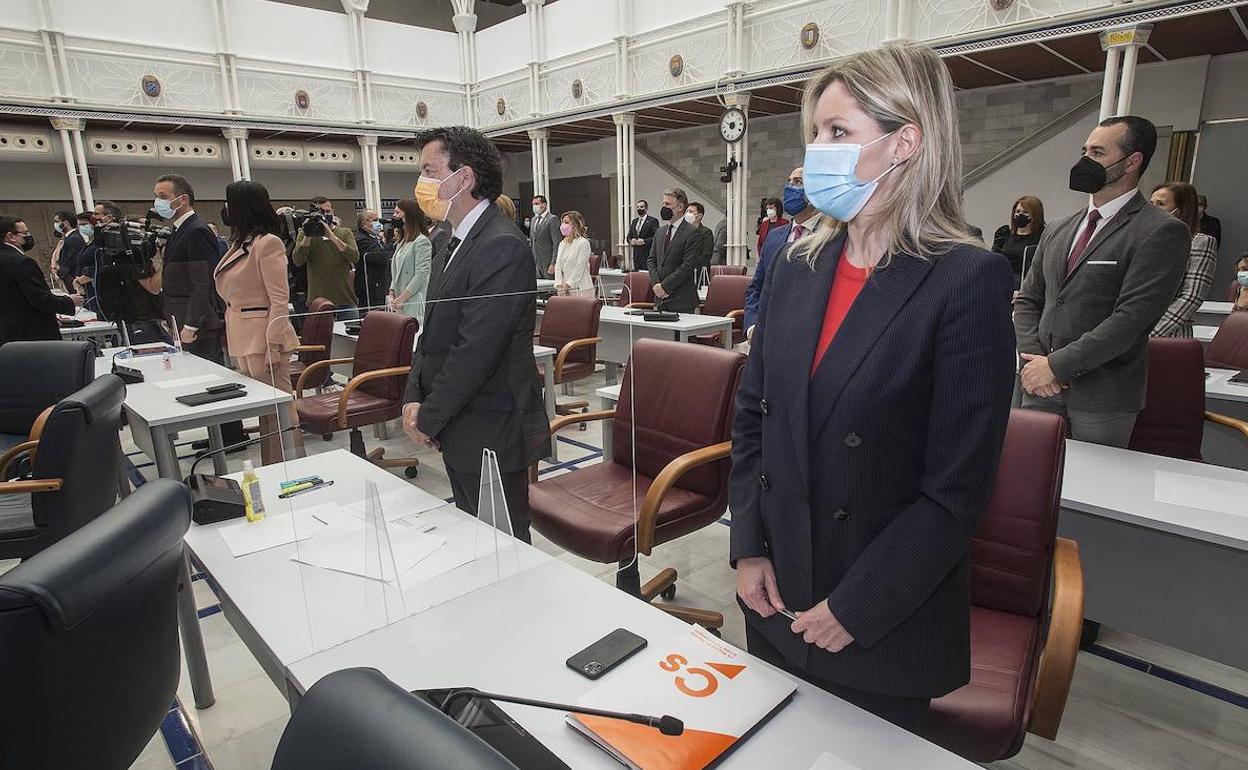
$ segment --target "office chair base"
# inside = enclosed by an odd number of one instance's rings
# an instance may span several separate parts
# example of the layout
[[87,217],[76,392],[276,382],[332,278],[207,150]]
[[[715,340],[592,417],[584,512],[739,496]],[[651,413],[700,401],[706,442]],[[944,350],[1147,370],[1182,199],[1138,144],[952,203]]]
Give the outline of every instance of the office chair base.
[[404,473],[407,478],[415,478],[418,474],[419,459],[412,457],[408,457],[385,459],[385,448],[379,447],[374,449],[367,454],[367,459],[374,464],[382,468],[404,468]]
[[[674,568],[665,568],[642,587],[640,580],[637,559],[622,560],[616,576],[616,587],[651,604],[657,596],[669,600],[675,597],[678,574]],[[723,615],[717,612],[673,605],[654,604],[655,607],[685,622],[699,625],[717,635],[724,622]]]

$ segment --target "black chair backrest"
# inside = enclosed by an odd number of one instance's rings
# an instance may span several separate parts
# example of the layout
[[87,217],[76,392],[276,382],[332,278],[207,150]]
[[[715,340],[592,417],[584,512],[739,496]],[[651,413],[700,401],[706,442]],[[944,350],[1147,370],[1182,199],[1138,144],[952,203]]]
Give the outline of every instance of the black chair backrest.
[[341,770],[345,768],[367,768],[371,770],[449,770],[454,767],[477,770],[516,770],[515,765],[463,727],[427,703],[400,688],[375,669],[356,668],[337,671],[322,678],[301,699],[279,742],[271,770]]
[[0,433],[27,436],[39,413],[65,397],[83,388],[95,378],[95,347],[88,341],[13,341],[0,346],[0,371],[5,374],[0,380]]
[[[170,480],[150,481],[107,512],[0,577],[0,677],[5,695],[0,700],[0,768],[127,768],[143,750],[169,710],[177,688],[180,666],[176,597],[179,589],[179,561],[184,558],[182,541],[190,520],[190,497],[186,486]],[[64,732],[72,724],[73,736]]]
[[121,425],[121,410],[125,395],[125,386],[119,377],[108,373],[57,403],[43,429],[33,467],[33,479],[61,478],[64,482],[61,491],[32,494],[33,517],[44,547],[78,529],[110,508],[116,499],[118,471],[121,459],[118,435]]

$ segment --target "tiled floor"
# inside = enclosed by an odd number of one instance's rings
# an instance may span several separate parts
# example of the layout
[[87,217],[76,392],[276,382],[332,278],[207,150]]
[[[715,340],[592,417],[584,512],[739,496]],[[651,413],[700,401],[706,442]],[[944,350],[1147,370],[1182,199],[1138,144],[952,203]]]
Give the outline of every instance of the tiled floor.
[[[1104,647],[1165,668],[1177,678],[1190,677],[1242,695],[1238,706],[1100,655],[1081,652],[1059,739],[1053,743],[1031,736],[1018,756],[993,766],[1003,770],[1077,768],[1125,770],[1184,768],[1248,769],[1248,697],[1248,674],[1106,629],[1101,641]],[[287,704],[219,611],[201,619],[217,698],[216,706],[201,712],[194,709],[185,673],[177,697],[187,708],[175,711],[132,768],[138,770],[213,768],[220,770],[257,770],[268,767],[288,716]],[[643,581],[663,567],[674,566],[680,573],[677,602],[725,613],[724,638],[744,647],[744,620],[734,601],[734,574],[726,562],[729,527],[717,523],[641,558],[640,568]],[[546,475],[600,461],[601,427],[592,423],[586,431],[568,430],[560,447],[562,468],[547,470]],[[450,497],[449,484],[437,454],[422,450],[418,485],[442,498]],[[616,566],[593,563],[566,553],[535,533],[536,546],[605,581],[613,581]],[[382,445],[393,448],[394,455],[411,454],[412,447],[395,425]],[[345,433],[328,442],[308,436],[307,449],[310,454],[347,446]],[[212,608],[216,602],[204,580],[194,583],[200,608]],[[147,478],[155,471],[141,453],[131,458]],[[577,389],[582,396],[593,391],[601,381]],[[373,448],[379,441],[366,431],[366,443]],[[241,467],[240,455],[230,458],[231,468]],[[177,729],[179,717],[191,731]],[[258,450],[247,454],[259,463]]]

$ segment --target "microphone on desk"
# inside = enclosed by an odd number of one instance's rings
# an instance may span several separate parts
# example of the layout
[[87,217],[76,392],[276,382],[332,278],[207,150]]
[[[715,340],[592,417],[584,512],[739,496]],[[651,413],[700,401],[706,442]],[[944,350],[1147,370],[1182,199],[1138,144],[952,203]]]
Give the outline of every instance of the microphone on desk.
[[192,493],[192,520],[198,524],[208,524],[244,516],[245,512],[243,495],[238,483],[230,479],[210,474],[195,474],[195,468],[206,458],[255,444],[272,437],[298,429],[298,424],[287,427],[216,449],[205,450],[197,455],[185,480]]
[[668,715],[658,716],[630,713],[616,712],[487,692],[471,689],[459,689],[450,693],[442,703],[441,710],[450,717],[453,701],[466,698],[490,700],[574,713],[620,720],[656,728],[664,735],[678,736],[684,733],[684,721]]

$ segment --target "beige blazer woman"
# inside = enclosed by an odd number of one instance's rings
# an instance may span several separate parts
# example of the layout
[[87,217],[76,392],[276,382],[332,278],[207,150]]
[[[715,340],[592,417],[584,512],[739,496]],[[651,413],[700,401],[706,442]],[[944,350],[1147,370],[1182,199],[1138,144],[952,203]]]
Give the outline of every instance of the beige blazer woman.
[[220,261],[214,273],[216,289],[226,304],[225,320],[229,355],[237,357],[290,352],[300,344],[289,318],[289,288],[287,280],[287,260],[283,242],[274,235],[264,234],[231,249]]

